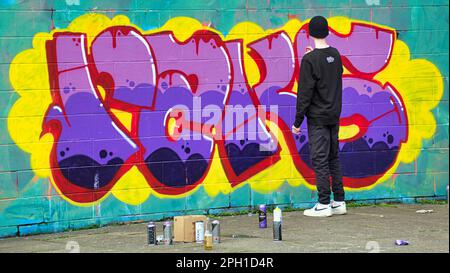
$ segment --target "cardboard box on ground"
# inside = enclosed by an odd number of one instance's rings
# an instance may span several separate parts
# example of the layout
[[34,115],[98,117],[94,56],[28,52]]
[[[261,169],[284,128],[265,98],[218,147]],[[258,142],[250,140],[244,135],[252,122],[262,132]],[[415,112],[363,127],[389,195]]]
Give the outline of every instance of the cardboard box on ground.
[[189,215],[185,216],[178,216],[174,217],[174,242],[195,242],[195,222],[202,221],[204,221],[203,222],[206,228],[207,222],[207,217],[203,215]]

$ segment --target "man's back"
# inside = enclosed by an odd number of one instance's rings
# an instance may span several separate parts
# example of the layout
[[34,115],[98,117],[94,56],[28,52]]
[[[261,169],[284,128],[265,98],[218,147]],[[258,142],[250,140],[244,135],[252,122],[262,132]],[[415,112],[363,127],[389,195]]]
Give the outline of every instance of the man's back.
[[[327,217],[338,214],[346,214],[345,194],[339,160],[339,122],[342,105],[342,79],[343,69],[340,54],[335,48],[328,46],[325,39],[329,33],[327,20],[322,16],[314,16],[308,24],[309,35],[314,41],[316,49],[303,57],[300,69],[299,86],[297,96],[296,118],[292,128],[292,133],[298,135],[302,132],[300,128],[305,116],[308,118],[307,122],[309,154],[316,177],[316,185],[318,193],[318,203],[312,208],[304,211],[304,215],[315,217]],[[333,201],[331,204],[331,189],[333,193]]]
[[[305,114],[308,118],[308,122],[312,124],[332,125],[338,123],[340,117],[342,105],[342,77],[343,69],[340,55],[337,49],[331,47],[315,49],[303,57],[300,72],[299,92],[303,92],[303,86],[308,86],[308,81],[314,80],[315,84],[310,104]],[[308,77],[301,74],[306,73],[312,74]],[[304,94],[298,94],[300,97]]]

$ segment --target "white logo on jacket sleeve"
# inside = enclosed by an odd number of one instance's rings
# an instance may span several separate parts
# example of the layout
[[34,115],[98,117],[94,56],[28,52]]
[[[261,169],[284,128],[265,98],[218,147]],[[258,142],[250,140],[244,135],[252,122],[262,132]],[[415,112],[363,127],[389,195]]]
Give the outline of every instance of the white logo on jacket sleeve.
[[331,56],[330,56],[326,58],[328,63],[330,63],[334,62],[335,59]]

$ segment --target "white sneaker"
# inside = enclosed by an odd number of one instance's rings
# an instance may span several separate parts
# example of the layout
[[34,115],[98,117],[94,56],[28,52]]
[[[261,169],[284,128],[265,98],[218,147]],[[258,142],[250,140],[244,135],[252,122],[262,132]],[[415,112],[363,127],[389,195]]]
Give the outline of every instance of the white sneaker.
[[328,205],[324,205],[319,203],[317,203],[313,208],[305,210],[304,213],[305,216],[316,217],[327,217],[332,216],[332,212],[331,207],[328,203]]
[[333,216],[334,215],[343,215],[347,213],[346,206],[346,205],[345,201],[339,202],[333,201],[331,204],[331,208]]

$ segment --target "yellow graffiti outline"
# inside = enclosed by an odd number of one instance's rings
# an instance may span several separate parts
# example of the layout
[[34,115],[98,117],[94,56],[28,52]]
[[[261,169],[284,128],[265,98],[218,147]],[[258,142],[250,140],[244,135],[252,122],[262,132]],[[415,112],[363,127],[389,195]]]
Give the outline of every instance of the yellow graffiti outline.
[[[247,78],[251,86],[258,82],[259,74],[256,64],[248,54],[247,44],[277,31],[284,30],[293,43],[297,31],[310,20],[302,22],[297,19],[290,20],[281,28],[265,30],[253,22],[244,22],[236,24],[226,36],[214,29],[203,25],[197,20],[187,17],[178,17],[170,19],[161,28],[145,31],[130,22],[129,17],[118,15],[111,19],[102,14],[88,13],[80,16],[72,21],[67,28],[54,30],[49,33],[37,33],[33,39],[33,48],[21,52],[15,57],[10,66],[10,80],[14,89],[20,96],[11,109],[8,116],[8,130],[13,140],[20,149],[31,154],[30,164],[37,177],[48,178],[60,196],[65,200],[77,206],[89,206],[100,203],[111,194],[124,203],[138,205],[146,201],[151,194],[158,198],[183,198],[192,194],[202,187],[211,198],[221,193],[228,194],[248,183],[252,190],[263,194],[273,192],[286,182],[293,187],[304,185],[311,190],[315,190],[314,186],[308,184],[296,169],[288,153],[289,149],[282,134],[277,126],[267,122],[274,134],[278,135],[279,143],[282,147],[281,160],[234,188],[229,183],[223,168],[216,148],[209,172],[201,185],[186,193],[175,196],[160,194],[149,187],[143,175],[134,166],[120,178],[108,194],[93,203],[79,203],[73,201],[60,192],[52,177],[49,163],[50,153],[53,143],[52,134],[47,134],[40,138],[41,126],[45,112],[52,101],[49,89],[45,42],[52,39],[54,33],[67,31],[87,33],[89,51],[93,39],[106,28],[113,26],[132,26],[144,34],[151,34],[170,29],[178,40],[184,41],[190,38],[194,32],[201,29],[211,31],[219,35],[224,40],[242,39],[246,50],[243,58]],[[430,139],[435,132],[436,122],[431,110],[436,107],[443,94],[443,79],[437,67],[427,60],[419,59],[411,60],[408,46],[403,41],[395,40],[393,54],[389,64],[385,69],[376,75],[374,79],[384,83],[389,82],[402,94],[409,119],[408,141],[404,143],[395,164],[373,185],[357,189],[346,189],[356,191],[368,190],[387,180],[394,174],[400,163],[411,163],[419,156],[422,145],[422,139]],[[344,17],[333,17],[328,19],[330,27],[343,34],[349,34],[352,23],[363,23],[391,30],[395,30],[386,26],[364,21],[354,20]],[[129,117],[127,113],[116,110],[112,112],[125,124],[129,124]],[[420,130],[421,124],[427,124],[428,130]],[[288,174],[286,178],[280,178],[280,174]],[[428,80],[418,81],[425,78]],[[434,95],[430,90],[435,91]]]

